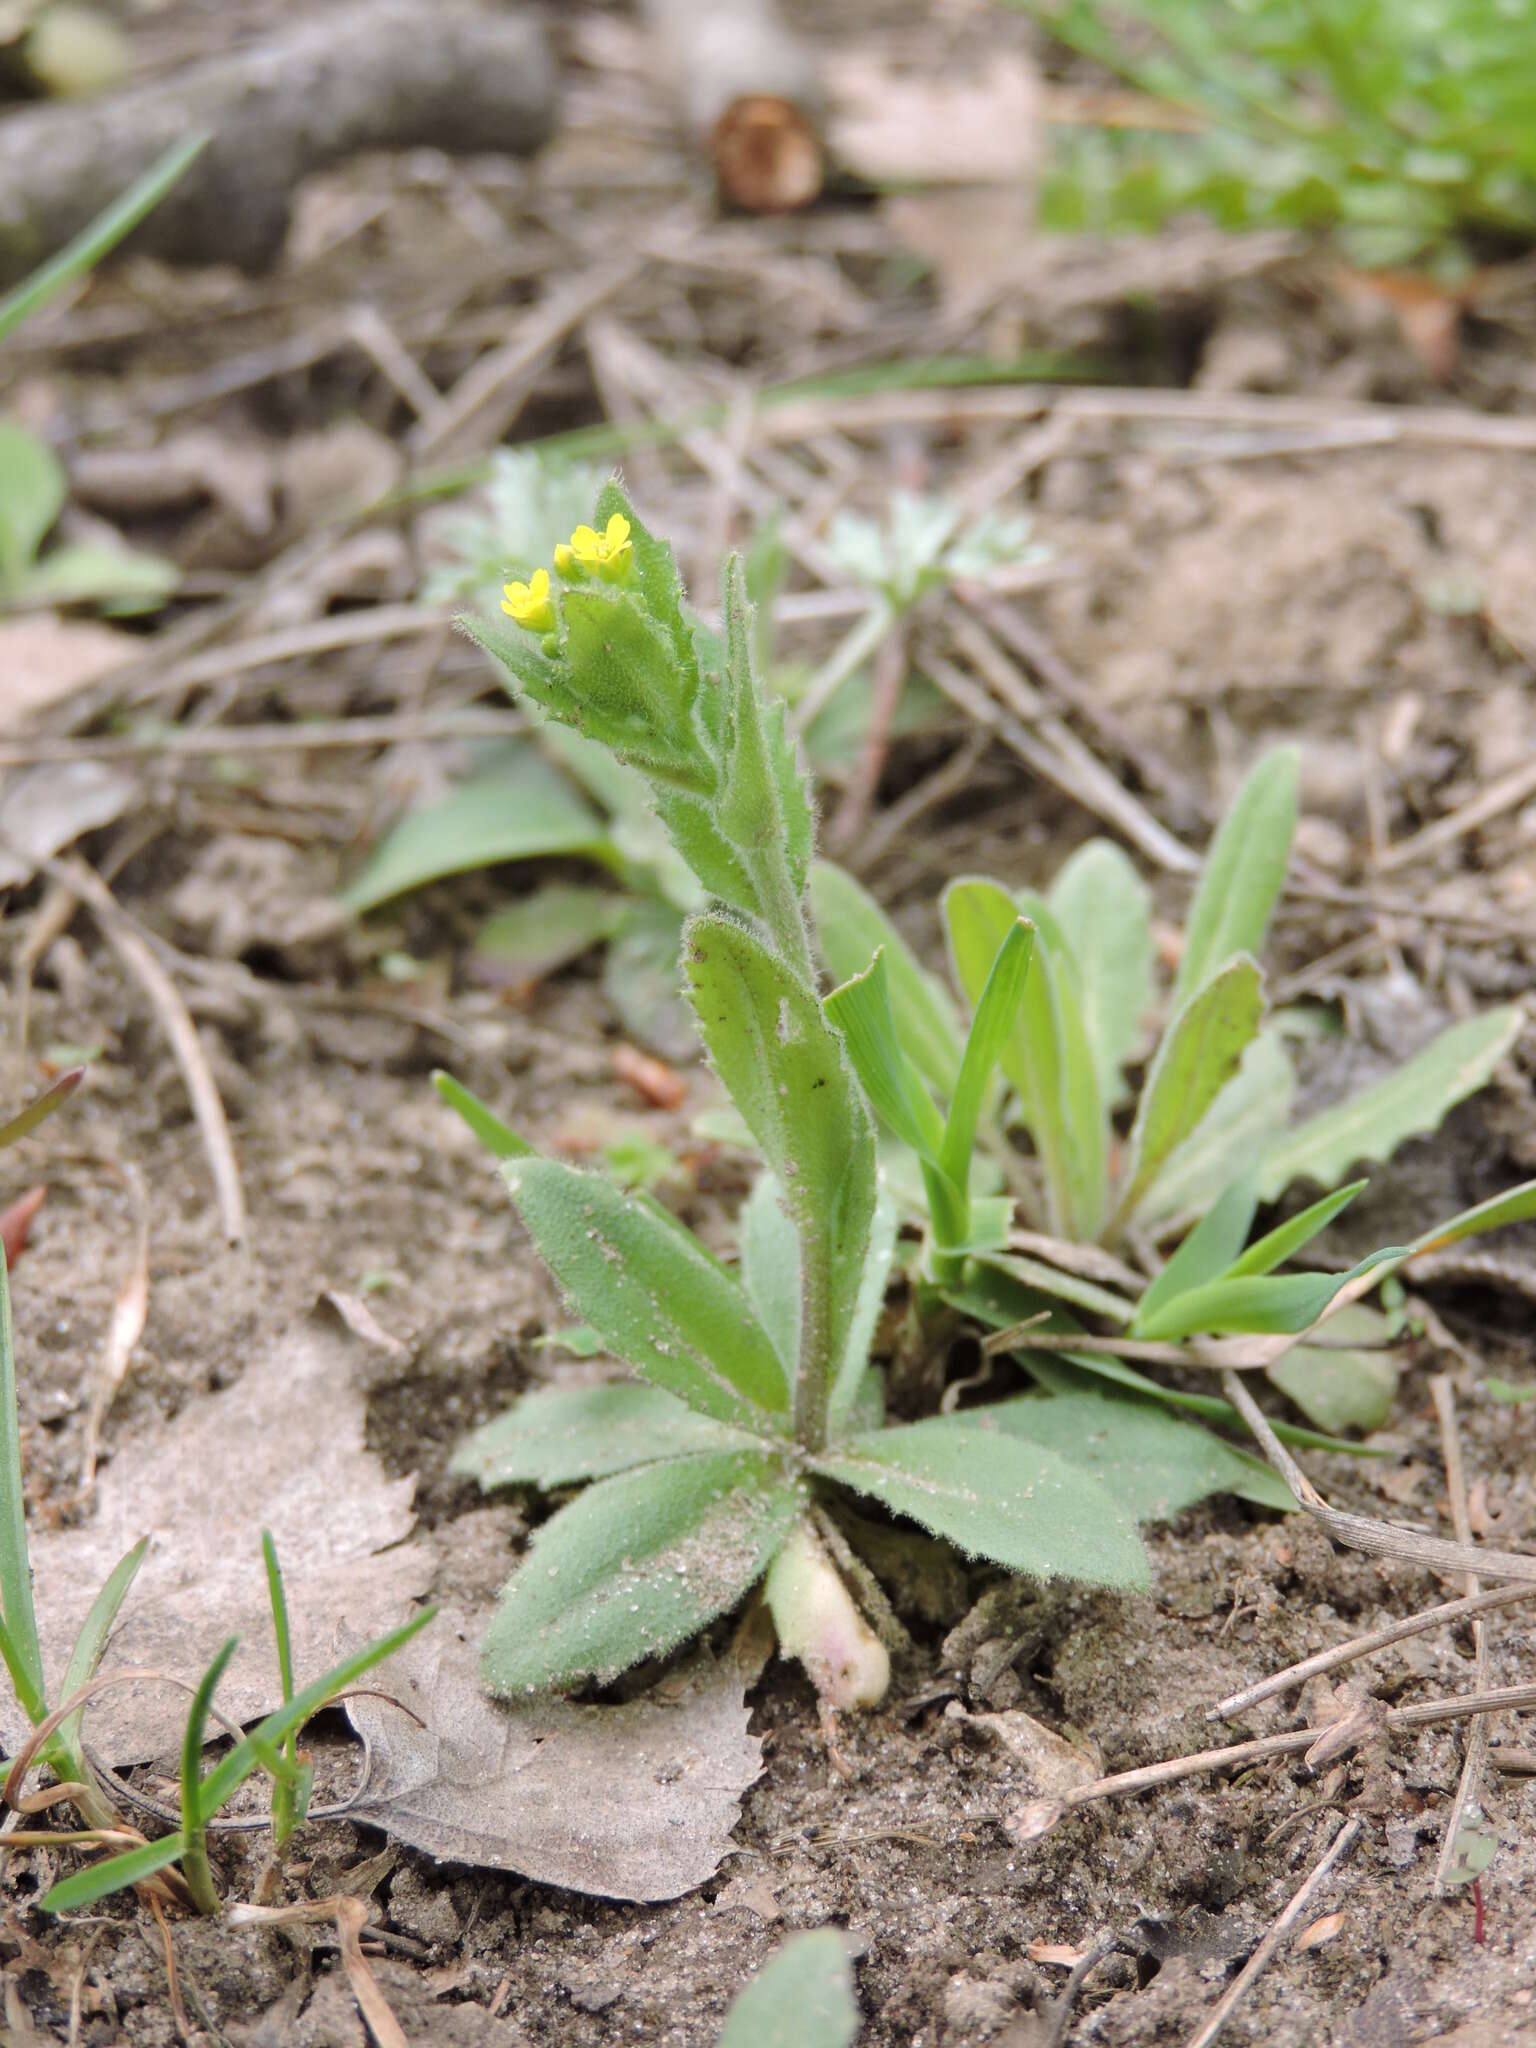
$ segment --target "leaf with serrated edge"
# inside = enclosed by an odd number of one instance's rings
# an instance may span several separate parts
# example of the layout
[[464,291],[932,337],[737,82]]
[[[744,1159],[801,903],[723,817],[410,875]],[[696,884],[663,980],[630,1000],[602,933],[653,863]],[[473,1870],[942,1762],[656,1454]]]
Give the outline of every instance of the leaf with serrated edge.
[[1262,1461],[1219,1438],[1199,1424],[1132,1395],[1086,1390],[1048,1396],[1028,1395],[962,1413],[962,1419],[981,1416],[1000,1429],[1046,1447],[1090,1472],[1139,1523],[1166,1518],[1210,1494],[1227,1492],[1266,1506],[1290,1510],[1295,1504],[1288,1488]]
[[811,989],[755,934],[725,914],[704,914],[687,926],[684,965],[690,995],[711,1060],[783,1190],[800,1239],[802,1261],[815,1263],[815,1271],[802,1271],[802,1301],[812,1288],[825,1298],[828,1347],[831,1359],[841,1361],[862,1281],[875,1199],[876,1168],[873,1128],[839,1040]]
[[952,1001],[942,982],[926,971],[876,900],[847,872],[828,861],[816,861],[810,871],[810,900],[822,955],[834,983],[842,984],[864,970],[877,950],[883,949],[890,997],[898,1039],[919,1072],[946,1101],[952,1095],[962,1056],[962,1030]]
[[1154,993],[1151,892],[1127,856],[1111,841],[1095,838],[1078,850],[1058,873],[1047,899],[1061,926],[1077,966],[1083,1022],[1094,1051],[1102,1099],[1111,1104],[1124,1093],[1123,1065],[1134,1053]]
[[452,1471],[476,1479],[485,1492],[506,1484],[548,1488],[604,1477],[656,1460],[702,1451],[751,1449],[745,1434],[700,1415],[663,1390],[630,1380],[573,1388],[541,1388],[523,1396],[513,1406],[474,1432],[453,1456]]
[[851,2048],[860,2024],[847,1948],[842,1933],[831,1927],[793,1935],[737,1996],[726,2017],[716,2048]]
[[598,1331],[610,1349],[650,1381],[712,1419],[750,1428],[763,1426],[768,1413],[784,1413],[788,1396],[783,1370],[741,1287],[689,1230],[652,1202],[624,1195],[602,1176],[538,1157],[507,1162],[501,1170],[541,1256],[583,1319]]
[[930,1419],[856,1437],[812,1464],[815,1472],[877,1500],[966,1552],[1041,1578],[1060,1576],[1112,1586],[1144,1587],[1150,1582],[1147,1562],[1130,1515],[1104,1488],[1056,1453],[1025,1444],[959,1416]]
[[1510,1004],[1454,1024],[1380,1082],[1356,1092],[1345,1101],[1314,1116],[1277,1139],[1264,1155],[1261,1183],[1262,1197],[1273,1200],[1293,1180],[1304,1176],[1326,1186],[1338,1182],[1356,1162],[1386,1161],[1408,1137],[1435,1131],[1448,1110],[1487,1082],[1499,1060],[1510,1050],[1523,1024],[1523,1010]]
[[1264,755],[1240,786],[1211,844],[1187,922],[1184,952],[1173,993],[1174,1005],[1183,1004],[1237,954],[1257,955],[1284,882],[1296,817],[1300,754],[1295,746],[1281,746]]
[[595,1483],[538,1529],[524,1561],[507,1585],[486,1637],[483,1669],[492,1689],[505,1695],[571,1686],[589,1679],[606,1682],[643,1659],[670,1651],[738,1602],[760,1577],[805,1506],[805,1490],[774,1457],[751,1451],[678,1457]]
[[1237,1071],[1244,1050],[1256,1033],[1263,1009],[1261,977],[1254,961],[1242,958],[1231,961],[1192,995],[1170,1022],[1147,1075],[1128,1145],[1124,1188],[1116,1213],[1118,1223],[1128,1219],[1168,1158],[1197,1127],[1207,1109]]

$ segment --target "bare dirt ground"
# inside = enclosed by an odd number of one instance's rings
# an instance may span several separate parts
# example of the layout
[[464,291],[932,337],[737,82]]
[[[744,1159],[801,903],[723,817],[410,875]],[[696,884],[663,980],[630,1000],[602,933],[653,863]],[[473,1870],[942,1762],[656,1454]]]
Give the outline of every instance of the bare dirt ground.
[[[1442,1016],[1529,991],[1536,952],[1534,785],[1469,811],[1531,757],[1536,623],[1528,593],[1536,446],[1518,435],[1531,377],[1520,306],[1467,334],[1448,383],[1436,383],[1397,330],[1330,289],[1326,260],[1303,249],[1236,250],[1191,227],[1159,249],[1014,248],[986,302],[959,322],[883,210],[859,198],[786,221],[717,221],[697,168],[678,153],[627,17],[562,18],[567,123],[540,163],[379,160],[317,182],[281,270],[263,281],[129,263],[17,341],[7,403],[58,439],[87,497],[108,451],[142,463],[143,503],[118,486],[113,517],[187,568],[192,596],[136,645],[134,665],[32,718],[4,760],[98,757],[153,717],[208,743],[118,747],[133,800],[77,847],[171,967],[228,1114],[250,1225],[243,1248],[225,1244],[204,1146],[158,1017],[86,911],[58,924],[32,966],[25,1056],[12,1008],[3,1100],[33,1088],[42,1047],[101,1048],[71,1111],[4,1162],[3,1197],[46,1179],[49,1193],[14,1281],[29,1507],[38,1528],[77,1520],[86,1420],[142,1206],[149,1225],[148,1319],[103,1427],[103,1456],[225,1385],[331,1290],[363,1295],[398,1350],[358,1346],[369,1447],[415,1488],[442,1598],[488,1596],[540,1504],[487,1504],[447,1466],[466,1429],[569,1365],[535,1341],[563,1315],[480,1153],[440,1110],[427,1076],[447,1064],[543,1144],[568,1142],[576,1122],[638,1125],[692,1161],[670,1196],[708,1232],[741,1195],[740,1171],[687,1138],[712,1084],[692,1067],[680,1111],[649,1108],[611,1070],[620,1029],[587,965],[510,1000],[466,971],[474,916],[530,885],[525,869],[444,882],[359,926],[333,905],[387,820],[468,758],[432,725],[501,701],[480,660],[444,626],[401,627],[433,526],[410,500],[359,524],[336,507],[479,448],[445,433],[388,350],[336,331],[362,305],[441,393],[492,343],[527,338],[500,407],[514,439],[596,421],[686,417],[723,398],[724,419],[625,457],[630,488],[697,577],[774,502],[790,506],[794,591],[816,591],[814,539],[840,503],[878,510],[898,482],[972,493],[1031,513],[1050,571],[1011,601],[1038,643],[1017,679],[1152,819],[1198,849],[1240,771],[1275,737],[1304,744],[1304,826],[1270,960],[1283,985],[1340,1001],[1349,1031],[1319,1087],[1339,1094]],[[1430,1882],[1465,1738],[1454,1725],[1392,1736],[1314,1770],[1291,1758],[1084,1810],[1027,1847],[1007,1833],[1018,1768],[965,1710],[1021,1707],[1121,1769],[1298,1723],[1293,1694],[1226,1726],[1205,1718],[1222,1695],[1317,1648],[1460,1591],[1432,1574],[1336,1551],[1313,1527],[1225,1500],[1149,1531],[1155,1591],[1140,1599],[1045,1588],[1019,1624],[1019,1652],[983,1693],[939,1651],[987,1580],[930,1589],[888,1706],[842,1727],[848,1778],[832,1768],[806,1684],[774,1665],[752,1695],[764,1763],[717,1878],[671,1903],[631,1906],[427,1859],[339,1821],[306,1830],[285,1872],[290,1896],[321,1896],[362,1869],[377,1978],[412,2043],[708,2048],[732,1994],[795,1927],[847,1928],[869,2048],[1185,2043],[1347,1814],[1364,1832],[1313,1915],[1340,1915],[1313,1946],[1280,1952],[1222,2038],[1280,2048],[1536,2042],[1529,1781],[1490,1767],[1481,1802],[1499,1840],[1479,1901]],[[1516,1238],[1427,1291],[1451,1339],[1411,1345],[1383,1462],[1308,1458],[1330,1500],[1449,1533],[1446,1480],[1428,1375],[1450,1371],[1482,1530],[1517,1548],[1536,1535],[1536,1409],[1495,1402],[1485,1372],[1528,1384],[1533,1252]],[[885,760],[866,880],[937,960],[936,886],[969,867],[1036,884],[1102,822],[1068,772],[1053,782],[950,702]],[[0,1869],[6,2041],[159,2044],[177,2038],[159,1935],[131,1898],[53,1928],[32,1909],[64,1860],[33,1850]],[[195,2039],[348,2048],[366,2038],[328,1931],[177,1923],[172,1938]],[[1536,1171],[1530,1035],[1496,1083],[1378,1174],[1359,1239],[1379,1243]],[[1107,384],[862,395],[828,387],[748,426],[744,393],[877,360],[1003,347],[1091,350]],[[1446,1631],[1412,1639],[1364,1668],[1390,1706],[1473,1689],[1471,1639]],[[861,20],[857,31],[954,60],[993,32],[977,8],[941,27]],[[59,873],[11,893],[0,942],[16,990]],[[1533,1639],[1518,1607],[1489,1623],[1488,1682],[1529,1677]],[[214,450],[207,476],[180,500],[162,490],[165,446],[195,432]],[[251,1897],[264,1847],[235,1835],[214,1850],[229,1895]],[[390,720],[372,745],[304,744],[296,721]],[[1068,1961],[1111,1938],[1070,2014],[1056,2008]],[[1152,867],[1162,913],[1176,922],[1188,882]],[[378,963],[403,950],[427,975],[392,983]],[[925,621],[912,652],[945,651],[945,620]],[[790,647],[831,644],[808,607]],[[1504,1716],[1493,1747],[1522,1748],[1520,1719]]]

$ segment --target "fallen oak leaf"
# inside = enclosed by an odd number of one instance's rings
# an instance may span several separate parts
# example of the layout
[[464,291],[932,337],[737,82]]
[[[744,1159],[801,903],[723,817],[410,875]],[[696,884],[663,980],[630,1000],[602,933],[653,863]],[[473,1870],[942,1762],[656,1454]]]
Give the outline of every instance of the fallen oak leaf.
[[551,1697],[513,1706],[487,1695],[479,1672],[479,1645],[484,1619],[443,1611],[435,1625],[378,1668],[371,1693],[347,1698],[344,1711],[368,1748],[369,1779],[346,1817],[381,1827],[392,1838],[441,1860],[505,1870],[583,1893],[638,1902],[673,1899],[709,1880],[728,1851],[744,1794],[761,1772],[761,1740],[748,1733],[749,1708],[742,1695],[761,1670],[767,1647],[756,1633],[719,1661],[703,1653],[644,1696],[618,1706],[579,1705]]

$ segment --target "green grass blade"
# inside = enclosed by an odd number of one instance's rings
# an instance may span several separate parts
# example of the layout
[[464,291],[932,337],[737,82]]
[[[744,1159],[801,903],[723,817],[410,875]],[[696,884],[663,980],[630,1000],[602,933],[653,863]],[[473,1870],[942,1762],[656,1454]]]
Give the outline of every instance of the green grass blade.
[[33,1601],[29,1551],[26,1527],[11,1307],[4,1250],[0,1246],[0,1610],[6,1630],[5,1660],[19,1702],[34,1725],[47,1717],[46,1695]]
[[1522,1184],[1467,1210],[1416,1239],[1409,1250],[1414,1254],[1443,1249],[1451,1244],[1509,1224],[1536,1218],[1536,1179]]
[[1319,1233],[1368,1185],[1366,1179],[1360,1179],[1332,1192],[1259,1239],[1244,1252],[1230,1268],[1230,1277],[1270,1274]]
[[480,1099],[444,1070],[433,1070],[433,1084],[441,1098],[454,1110],[495,1157],[504,1159],[534,1156],[534,1148],[507,1125]]
[[60,251],[0,301],[0,341],[73,279],[86,274],[159,204],[211,139],[206,132],[197,132],[173,145]]
[[[289,1621],[284,1584],[274,1542],[269,1530],[262,1529],[262,1548],[272,1614],[282,1701],[286,1704],[293,1695],[293,1670]],[[293,1781],[298,1772],[297,1731],[290,1731],[281,1759],[288,1770],[273,1773],[272,1808],[273,1833],[276,1846],[281,1847],[291,1833],[295,1822],[295,1787]]]
[[180,1774],[182,1814],[181,1841],[183,1874],[195,1905],[203,1914],[216,1915],[221,1907],[207,1860],[205,1822],[212,1808],[205,1807],[201,1766],[207,1719],[213,1696],[239,1641],[233,1636],[224,1643],[201,1678],[193,1696],[184,1733]]
[[55,1914],[88,1905],[118,1890],[140,1883],[179,1860],[183,1852],[183,1839],[179,1833],[96,1863],[55,1884],[39,1903],[42,1911]]
[[938,1163],[956,1189],[968,1190],[971,1157],[977,1125],[991,1076],[1012,1033],[1030,970],[1034,943],[1034,927],[1022,917],[1012,927],[997,952],[974,1014],[943,1135]]
[[1400,1264],[1406,1252],[1403,1246],[1379,1250],[1345,1273],[1227,1276],[1179,1294],[1150,1317],[1137,1318],[1137,1334],[1152,1340],[1176,1342],[1196,1334],[1250,1335],[1299,1333],[1310,1328],[1347,1282],[1384,1264]]
[[1250,1174],[1229,1187],[1179,1246],[1140,1297],[1132,1327],[1135,1334],[1143,1335],[1146,1322],[1183,1292],[1219,1278],[1241,1253],[1258,1203],[1254,1177]]
[[[146,1535],[120,1559],[96,1597],[79,1632],[59,1692],[60,1700],[70,1698],[93,1678],[112,1627],[146,1553],[149,1539]],[[70,1752],[77,1751],[84,1710],[83,1706],[56,1730],[55,1741]]]
[[1240,787],[1212,843],[1187,923],[1184,953],[1173,992],[1174,1005],[1184,1004],[1237,954],[1258,954],[1284,880],[1296,815],[1300,754],[1295,746],[1283,746],[1264,755]]
[[823,1011],[841,1035],[861,1086],[883,1122],[924,1161],[937,1164],[945,1126],[921,1078],[914,1071],[899,1038],[891,1004],[885,954],[880,949],[865,969],[825,997]]
[[820,949],[834,984],[846,983],[863,971],[876,952],[883,949],[890,1000],[899,1042],[923,1078],[947,1101],[953,1094],[963,1052],[961,1025],[945,984],[927,971],[876,900],[842,869],[824,860],[813,863],[809,883],[810,900]]
[[0,1150],[17,1142],[31,1133],[68,1098],[83,1079],[87,1069],[81,1066],[66,1071],[38,1098],[0,1127]]

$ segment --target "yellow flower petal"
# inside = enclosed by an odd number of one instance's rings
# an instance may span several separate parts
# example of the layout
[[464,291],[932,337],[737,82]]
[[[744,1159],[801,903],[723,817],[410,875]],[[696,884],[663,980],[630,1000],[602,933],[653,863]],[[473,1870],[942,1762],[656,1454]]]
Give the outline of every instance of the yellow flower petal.
[[623,515],[615,513],[608,521],[603,538],[606,553],[615,554],[629,542],[631,531],[630,523]]
[[536,632],[550,632],[556,627],[556,616],[550,598],[550,580],[548,571],[542,568],[534,572],[529,582],[513,581],[505,585],[501,608],[519,625]]

